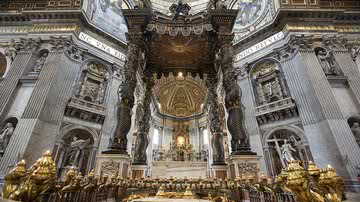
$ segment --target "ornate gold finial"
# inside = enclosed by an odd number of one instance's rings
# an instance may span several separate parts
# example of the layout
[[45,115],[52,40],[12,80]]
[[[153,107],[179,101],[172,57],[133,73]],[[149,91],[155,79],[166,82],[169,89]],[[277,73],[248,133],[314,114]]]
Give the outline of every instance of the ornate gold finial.
[[193,199],[194,197],[194,195],[191,190],[190,186],[189,184],[186,188],[185,193],[184,193],[182,198],[187,199]]
[[5,183],[3,189],[3,197],[6,198],[11,198],[11,196],[19,187],[22,181],[22,180],[26,175],[26,161],[24,160],[22,160],[16,164],[18,165],[10,171],[8,175],[5,176]]
[[309,175],[315,176],[319,176],[320,174],[320,169],[316,166],[314,162],[310,161],[309,160],[308,167],[308,171]]
[[293,160],[289,162],[289,164],[287,170],[288,175],[286,184],[292,191],[297,197],[300,201],[310,201],[309,194],[308,196],[307,184],[308,180],[307,179],[307,174],[305,170],[301,165],[300,167],[300,161],[296,160]]
[[23,160],[18,163],[16,168],[15,168],[5,177],[4,194],[4,198],[20,201],[36,201],[41,193],[53,188],[55,184],[55,180],[56,170],[54,162],[52,160],[50,150],[44,153],[43,157],[39,159],[36,163],[32,165],[30,169],[26,172],[25,165],[25,161]]
[[156,197],[162,198],[160,197],[165,197],[166,195],[164,191],[164,189],[161,185],[160,188],[159,187],[157,194],[156,192]]

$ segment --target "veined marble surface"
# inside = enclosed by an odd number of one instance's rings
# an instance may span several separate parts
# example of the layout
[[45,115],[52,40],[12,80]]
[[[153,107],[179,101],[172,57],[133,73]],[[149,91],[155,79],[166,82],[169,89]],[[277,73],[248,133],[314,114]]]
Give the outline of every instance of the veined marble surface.
[[172,176],[173,177],[181,178],[188,177],[186,178],[195,177],[197,178],[200,177],[204,178],[208,176],[207,175],[208,168],[207,167],[207,162],[185,161],[155,161],[153,162],[152,163],[152,177],[164,177],[168,178]]

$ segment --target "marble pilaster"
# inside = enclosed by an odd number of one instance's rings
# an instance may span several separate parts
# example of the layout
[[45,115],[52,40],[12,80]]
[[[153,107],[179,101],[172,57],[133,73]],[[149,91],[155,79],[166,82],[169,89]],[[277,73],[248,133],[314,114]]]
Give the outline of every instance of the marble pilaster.
[[23,73],[24,70],[26,66],[32,55],[32,51],[19,51],[10,66],[10,68],[7,73],[5,78],[0,82],[0,121],[4,119],[6,114],[6,110],[9,104],[9,100],[10,100],[17,86],[19,79]]
[[360,72],[356,64],[353,60],[349,51],[334,51],[334,55],[335,59],[336,60],[345,76],[347,77],[349,86],[354,94],[356,98],[358,103],[360,104]]
[[14,133],[12,137],[8,148],[4,156],[1,160],[0,172],[5,173],[17,162],[19,157],[24,158],[30,164],[40,157],[45,150],[51,150],[55,142],[56,135],[60,126],[67,100],[69,99],[72,89],[68,86],[73,86],[78,72],[80,64],[73,62],[61,51],[51,51],[38,77],[31,96]]
[[355,179],[356,175],[356,165],[358,165],[359,148],[355,148],[356,144],[349,128],[332,93],[331,87],[314,52],[311,47],[312,39],[308,37],[298,37],[294,36],[289,43],[294,46],[285,48],[289,52],[283,57],[281,62],[292,96],[295,100],[298,108],[306,136],[309,142],[310,148],[316,164],[320,167],[324,167],[328,164],[333,165],[339,174],[348,179],[350,178]]

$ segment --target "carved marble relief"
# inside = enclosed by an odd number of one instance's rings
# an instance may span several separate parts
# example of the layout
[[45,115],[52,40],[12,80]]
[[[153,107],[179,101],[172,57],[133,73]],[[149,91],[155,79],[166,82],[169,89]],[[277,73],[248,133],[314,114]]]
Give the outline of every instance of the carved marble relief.
[[106,161],[101,164],[101,168],[102,176],[117,176],[120,168],[120,162],[116,162],[112,160],[108,161]]
[[101,64],[94,62],[90,63],[89,63],[83,71],[83,77],[81,81],[80,82],[80,88],[78,93],[77,94],[78,97],[84,100],[98,104],[102,104],[104,100],[105,92],[109,75],[105,66]]

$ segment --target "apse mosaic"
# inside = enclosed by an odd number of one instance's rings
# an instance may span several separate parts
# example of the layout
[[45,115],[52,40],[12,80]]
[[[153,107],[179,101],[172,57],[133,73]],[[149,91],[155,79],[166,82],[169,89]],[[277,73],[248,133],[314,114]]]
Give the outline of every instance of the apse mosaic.
[[83,9],[89,21],[98,28],[106,32],[116,38],[126,43],[125,33],[127,32],[127,28],[126,23],[121,10],[123,8],[128,8],[126,4],[121,0],[85,0],[83,4]]

